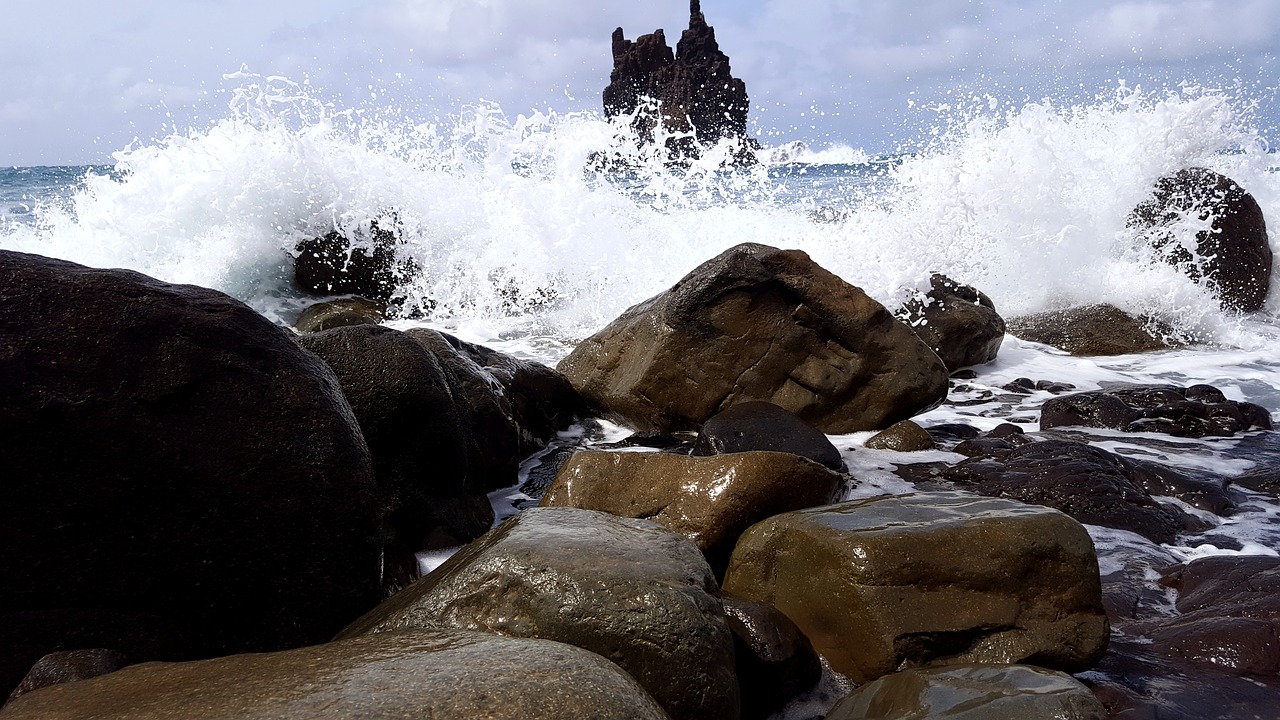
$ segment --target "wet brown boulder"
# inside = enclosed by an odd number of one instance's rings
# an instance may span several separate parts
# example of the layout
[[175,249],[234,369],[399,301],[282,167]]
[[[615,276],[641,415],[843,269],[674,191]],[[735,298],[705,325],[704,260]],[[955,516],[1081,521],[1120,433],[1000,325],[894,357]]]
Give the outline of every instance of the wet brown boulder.
[[1121,458],[1104,450],[1080,442],[1051,440],[1012,446],[999,440],[981,445],[972,441],[965,444],[974,454],[968,459],[943,471],[941,477],[966,489],[987,496],[1006,498],[1061,510],[1081,522],[1132,531],[1158,543],[1171,543],[1183,527],[1184,513],[1171,507],[1160,505],[1135,480],[1133,471]]
[[1015,317],[1007,321],[1007,332],[1023,340],[1049,345],[1078,356],[1111,356],[1164,350],[1174,346],[1167,339],[1172,331],[1153,320],[1134,317],[1114,306],[1106,304],[1097,304]]
[[610,418],[644,431],[692,430],[723,409],[747,400],[765,400],[782,407],[823,432],[834,434],[882,428],[939,404],[947,392],[947,371],[939,357],[880,304],[812,262],[805,253],[752,244],[738,245],[698,267],[669,290],[630,309],[603,330],[580,343],[558,366],[576,388]]
[[904,667],[974,663],[1008,664],[1024,662],[1071,671],[1087,668],[1099,659],[1107,644],[1108,626],[1102,605],[1097,559],[1086,529],[1063,513],[1044,508],[953,491],[873,498],[778,515],[751,527],[738,542],[724,581],[724,591],[773,604],[797,624],[836,671],[861,684]]
[[794,623],[775,608],[766,604],[726,595],[724,601],[727,623],[734,636],[736,655],[736,666],[740,689],[743,720],[763,720],[778,711],[789,701],[818,682],[822,673],[821,661],[809,641]]
[[906,420],[899,422],[869,438],[865,444],[866,448],[882,450],[891,450],[901,452],[913,452],[936,449],[937,444],[928,432],[912,421]]
[[778,513],[828,504],[845,482],[845,478],[808,459],[787,453],[767,452],[748,452],[702,457],[660,453],[586,451],[575,453],[560,471],[540,503],[544,507],[575,507],[654,521],[691,540],[702,550],[717,573],[723,573],[736,541],[749,526]]
[[295,329],[302,333],[318,332],[338,327],[369,324],[378,325],[385,319],[386,305],[359,297],[351,297],[317,303],[306,308],[301,314],[295,324]]
[[321,358],[336,374],[369,446],[383,511],[388,583],[401,588],[417,577],[414,552],[463,544],[487,532],[493,522],[493,511],[481,487],[469,486],[466,447],[472,432],[462,421],[462,413],[436,356],[404,333],[382,326],[364,325],[336,328],[299,337],[298,343]]
[[839,451],[824,434],[808,425],[791,413],[771,403],[762,401],[749,401],[734,405],[710,418],[702,427],[691,453],[696,456],[704,456],[752,451],[787,452],[807,458],[834,470],[845,470],[845,464]]
[[321,641],[375,604],[380,596],[378,499],[366,444],[332,371],[250,307],[216,291],[161,282],[130,271],[94,269],[32,255],[0,251],[0,465],[4,495],[0,513],[0,695],[7,695],[40,657],[59,649],[114,647],[135,660],[196,658],[235,652],[280,649]]
[[1064,673],[1023,665],[965,665],[954,667],[906,670],[885,676],[859,688],[833,708],[826,720],[907,720],[912,719],[967,720],[1106,720],[1109,714],[1084,684]]
[[188,663],[146,663],[90,680],[56,686],[28,694],[4,708],[5,720],[87,720],[106,717],[134,720],[224,720],[231,718],[250,720],[399,720],[403,718],[538,718],[542,720],[667,720],[667,715],[635,681],[613,663],[582,649],[551,641],[505,638],[487,634],[443,629],[428,629],[412,632],[381,634],[283,652],[239,655]]
[[973,287],[959,283],[941,274],[933,274],[930,279],[931,288],[925,296],[909,302],[898,312],[898,316],[932,349],[937,353],[949,370],[988,363],[996,359],[1005,334],[1005,322],[997,312],[991,300]]
[[694,544],[655,523],[571,508],[533,508],[509,520],[459,552],[420,581],[396,595],[342,632],[341,638],[372,635],[405,628],[450,627],[566,642],[602,655],[628,671],[674,719],[738,718],[739,704],[733,645],[712,571]]
[[[1128,226],[1135,228],[1163,259],[1215,293],[1224,309],[1250,312],[1262,309],[1269,291],[1273,259],[1263,213],[1255,199],[1232,179],[1207,169],[1197,167],[1180,170],[1157,180],[1152,197],[1137,206],[1129,217]],[[1186,230],[1188,224],[1199,227]],[[1182,237],[1195,231],[1194,237]]]
[[1062,426],[1079,426],[1114,429],[1129,432],[1154,432],[1180,437],[1231,436],[1254,428],[1270,430],[1272,426],[1269,411],[1255,404],[1228,400],[1218,389],[1208,385],[1195,385],[1188,387],[1153,385],[1132,385],[1055,397],[1045,402],[1041,411],[1041,429],[1049,429]]

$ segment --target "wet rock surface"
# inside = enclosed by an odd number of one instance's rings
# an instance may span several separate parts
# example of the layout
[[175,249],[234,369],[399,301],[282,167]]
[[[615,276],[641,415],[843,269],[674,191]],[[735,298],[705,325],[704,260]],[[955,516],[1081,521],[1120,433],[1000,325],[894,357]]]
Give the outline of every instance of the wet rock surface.
[[124,654],[118,651],[106,649],[88,649],[53,652],[39,659],[7,699],[10,702],[22,695],[48,686],[84,680],[110,673],[128,666],[130,662]]
[[361,325],[378,325],[385,319],[386,311],[385,304],[358,297],[350,297],[317,303],[306,308],[295,323],[295,329],[302,333],[318,332],[338,327]]
[[401,241],[395,232],[395,221],[384,221],[382,228],[376,221],[368,228],[349,237],[335,230],[324,235],[301,242],[296,248],[294,283],[302,290],[321,295],[355,294],[386,305],[391,300],[401,286],[419,272],[419,268],[412,261],[398,257],[396,249]]
[[1172,331],[1155,320],[1134,317],[1112,305],[1098,304],[1015,317],[1007,321],[1007,332],[1019,338],[1052,346],[1074,355],[1087,356],[1110,356],[1159,351],[1173,347],[1167,339]]
[[1016,445],[997,439],[981,445],[972,440],[956,451],[970,455],[969,459],[943,471],[942,478],[974,492],[1058,509],[1085,523],[1128,530],[1160,543],[1172,542],[1184,525],[1183,512],[1158,504],[1135,479],[1135,472],[1121,458],[1099,448],[1073,441],[1051,440]]
[[1005,321],[996,311],[993,303],[987,296],[974,288],[955,281],[941,274],[933,274],[930,279],[931,288],[924,297],[908,303],[897,314],[927,345],[937,353],[949,370],[988,363],[996,358],[1006,331]]
[[792,414],[772,403],[761,401],[749,401],[732,406],[710,418],[702,427],[690,454],[697,456],[704,456],[752,451],[786,452],[804,457],[837,471],[844,470],[844,462],[839,451],[823,433],[811,427]]
[[1024,665],[968,665],[955,667],[907,670],[889,675],[860,687],[827,715],[827,720],[924,720],[928,719],[983,720],[1107,720],[1106,710],[1085,685],[1067,674]]
[[1217,388],[1206,385],[1184,387],[1156,385],[1118,386],[1104,390],[1067,395],[1046,401],[1041,410],[1041,428],[1045,430],[1061,426],[1079,426],[1114,429],[1129,432],[1145,432],[1160,433],[1181,437],[1230,436],[1252,429],[1272,429],[1269,411],[1255,404],[1228,400]]
[[[1214,291],[1224,309],[1251,312],[1263,308],[1270,285],[1273,258],[1262,210],[1254,198],[1230,178],[1205,168],[1193,167],[1159,178],[1151,197],[1136,207],[1129,217],[1128,225],[1140,230],[1165,261],[1177,267],[1190,278]],[[1190,239],[1178,235],[1187,232],[1178,226],[1196,222],[1203,226],[1194,236],[1195,253],[1190,252]]]
[[379,600],[379,503],[366,445],[333,373],[280,329],[238,301],[208,289],[164,283],[130,271],[100,270],[22,253],[0,252],[0,433],[5,495],[0,514],[0,695],[7,695],[42,656],[60,649],[105,647],[119,650],[135,660],[198,658],[235,652],[278,649],[322,641]]
[[905,420],[894,424],[887,429],[873,436],[866,441],[865,446],[872,449],[891,450],[901,452],[912,452],[935,449],[937,445],[932,436],[917,424],[909,420]]
[[713,573],[694,544],[655,523],[571,508],[535,508],[509,520],[449,559],[439,568],[344,630],[341,637],[349,638],[411,628],[441,626],[564,642],[595,652],[617,663],[645,687],[673,718],[738,718],[739,704],[734,648]]
[[29,694],[4,707],[5,719],[78,720],[107,717],[134,720],[221,720],[240,717],[249,720],[343,720],[350,718],[393,720],[409,717],[454,718],[539,718],[547,720],[667,720],[667,715],[639,685],[616,665],[589,651],[550,641],[500,637],[487,634],[434,628],[411,632],[381,634],[277,653],[240,655],[188,663],[147,663],[91,680],[55,686]]
[[844,477],[808,459],[787,453],[769,452],[748,452],[702,457],[655,453],[582,451],[570,457],[541,501],[543,507],[573,507],[654,521],[693,541],[704,552],[716,573],[723,573],[738,537],[751,525],[779,513],[827,504],[847,482]]
[[1092,541],[1080,524],[1058,511],[964,493],[939,492],[872,498],[775,516],[752,527],[738,543],[724,581],[725,592],[773,604],[801,628],[834,669],[856,682],[866,682],[903,667],[973,663],[1028,663],[1072,671],[1087,668],[1102,655],[1109,637]]
[[585,340],[557,366],[583,395],[610,418],[644,431],[694,430],[718,412],[745,400],[766,400],[784,408],[821,431],[834,434],[882,428],[941,403],[947,389],[947,372],[939,357],[881,305],[812,262],[804,253],[745,243],[731,249],[695,269],[671,289],[632,308],[599,333]]
[[820,659],[807,638],[792,621],[775,608],[766,604],[726,595],[723,597],[727,624],[734,636],[737,674],[741,693],[742,716],[744,720],[762,720],[780,709],[789,701],[818,682],[822,673]]

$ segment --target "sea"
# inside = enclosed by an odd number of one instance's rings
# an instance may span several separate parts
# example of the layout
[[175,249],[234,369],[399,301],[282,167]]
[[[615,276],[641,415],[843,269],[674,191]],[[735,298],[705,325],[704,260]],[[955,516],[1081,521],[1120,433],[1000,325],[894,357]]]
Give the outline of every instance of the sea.
[[[856,142],[816,147],[797,142],[763,149],[754,167],[725,165],[735,148],[718,148],[685,167],[674,168],[658,153],[637,152],[626,121],[607,121],[598,113],[515,112],[481,101],[442,121],[333,109],[278,79],[246,75],[220,120],[119,149],[101,166],[0,168],[0,248],[47,255],[98,267],[129,268],[169,282],[213,287],[240,299],[274,322],[288,327],[310,302],[290,281],[296,243],[337,229],[359,239],[375,223],[397,229],[400,253],[424,270],[403,292],[396,327],[427,325],[550,366],[629,307],[669,287],[697,265],[739,242],[796,248],[892,309],[926,289],[936,271],[983,291],[1005,317],[1097,302],[1163,319],[1188,348],[1118,357],[1076,357],[1007,335],[996,361],[975,368],[964,398],[915,418],[922,425],[961,421],[984,430],[1011,421],[1034,433],[1047,391],[1014,398],[1000,388],[1018,378],[1068,383],[1083,391],[1124,383],[1211,384],[1233,399],[1261,404],[1280,422],[1280,290],[1274,277],[1267,307],[1251,315],[1221,310],[1213,295],[1155,257],[1125,221],[1161,176],[1190,166],[1228,174],[1256,198],[1270,224],[1273,249],[1280,252],[1280,163],[1250,98],[1216,90],[1112,88],[1088,102],[960,103],[942,115],[937,133],[889,152],[865,152]],[[1237,513],[1223,518],[1183,505],[1216,527],[1209,543],[1200,534],[1160,547],[1130,532],[1091,527],[1104,575],[1140,558],[1151,568],[1216,554],[1280,555],[1280,504],[1267,495],[1236,490]],[[1257,455],[1242,438],[1186,440],[1144,434],[1096,433],[1092,440],[1108,450],[1228,478],[1278,457]],[[862,447],[870,433],[833,437],[855,477],[847,497],[911,491],[912,485],[891,472],[900,463],[961,458],[943,451],[907,456]],[[606,423],[565,433],[562,445],[622,436],[627,430]],[[512,515],[528,500],[515,488],[493,494],[500,518]],[[810,717],[833,700],[829,692],[795,705],[785,717]],[[627,166],[600,172],[594,159],[613,151],[630,153]],[[1199,225],[1180,223],[1179,242],[1193,247]]]

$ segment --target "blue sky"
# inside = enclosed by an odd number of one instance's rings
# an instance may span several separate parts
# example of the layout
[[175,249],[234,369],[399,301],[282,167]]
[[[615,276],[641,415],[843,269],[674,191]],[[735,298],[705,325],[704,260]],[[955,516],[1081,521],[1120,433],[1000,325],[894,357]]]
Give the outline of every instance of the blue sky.
[[[318,93],[343,105],[368,101],[372,92],[426,121],[481,99],[498,101],[509,114],[552,108],[561,111],[597,109],[611,66],[608,36],[621,24],[630,37],[662,27],[673,41],[687,22],[688,0],[588,4],[568,0],[268,0],[48,0],[5,8],[6,37],[0,48],[0,165],[100,163],[136,137],[145,143],[170,127],[199,127],[225,112],[228,73],[245,66],[252,72],[309,81]],[[1069,102],[1107,92],[1120,82],[1150,87],[1188,82],[1216,87],[1242,81],[1268,121],[1277,114],[1276,87],[1280,82],[1280,0],[1171,0],[1014,2],[997,0],[703,0],[703,10],[751,96],[753,129],[769,144],[802,138],[817,146],[838,142],[878,153],[927,130],[934,105],[976,93],[1016,102],[1052,97]]]

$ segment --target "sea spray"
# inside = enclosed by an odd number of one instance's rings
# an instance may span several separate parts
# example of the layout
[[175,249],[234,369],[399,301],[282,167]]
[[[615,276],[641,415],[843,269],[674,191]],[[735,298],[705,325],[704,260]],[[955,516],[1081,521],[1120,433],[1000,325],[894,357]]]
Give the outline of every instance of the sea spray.
[[[1194,87],[1155,92],[1122,86],[1093,102],[1067,106],[1045,101],[1007,107],[981,98],[939,109],[939,132],[927,142],[890,156],[865,157],[845,148],[831,148],[825,157],[862,162],[724,168],[716,151],[685,168],[669,169],[659,154],[637,155],[624,171],[592,172],[596,153],[635,150],[625,117],[609,124],[593,113],[537,112],[511,117],[495,104],[479,102],[448,118],[422,118],[395,107],[334,108],[317,100],[307,85],[241,72],[228,76],[232,98],[225,119],[118,151],[113,173],[90,172],[68,201],[39,204],[28,222],[10,223],[0,233],[0,247],[58,256],[95,266],[129,267],[167,280],[216,287],[241,298],[268,316],[287,324],[306,301],[290,282],[296,243],[336,229],[362,243],[373,220],[394,216],[401,235],[400,252],[424,271],[402,291],[405,315],[441,325],[482,327],[495,337],[550,337],[566,345],[602,326],[629,306],[668,287],[696,265],[740,241],[798,248],[884,303],[896,307],[938,271],[983,290],[1005,316],[1102,301],[1132,312],[1165,316],[1184,337],[1249,348],[1268,341],[1280,302],[1274,293],[1266,312],[1244,319],[1219,311],[1212,295],[1154,256],[1125,222],[1159,176],[1187,166],[1205,166],[1231,176],[1256,197],[1267,215],[1280,218],[1280,184],[1269,149],[1254,128],[1248,99]],[[801,159],[824,160],[823,151],[807,151]]]

